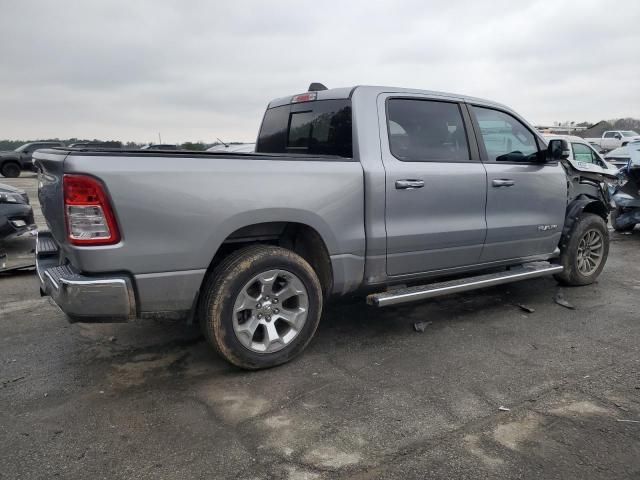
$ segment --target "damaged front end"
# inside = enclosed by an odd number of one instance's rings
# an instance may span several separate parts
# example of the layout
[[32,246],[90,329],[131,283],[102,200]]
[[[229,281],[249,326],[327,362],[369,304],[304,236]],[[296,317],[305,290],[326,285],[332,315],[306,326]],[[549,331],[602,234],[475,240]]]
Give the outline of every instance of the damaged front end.
[[630,161],[627,165],[619,170],[617,184],[610,189],[612,205],[614,209],[612,216],[612,226],[618,231],[631,231],[640,221],[640,164]]
[[618,170],[614,168],[610,168],[605,165],[602,166],[591,163],[587,163],[566,158],[561,161],[567,175],[568,189],[568,204],[581,199],[584,202],[598,202],[600,205],[599,210],[604,210],[602,213],[605,219],[611,206],[611,188],[618,184]]

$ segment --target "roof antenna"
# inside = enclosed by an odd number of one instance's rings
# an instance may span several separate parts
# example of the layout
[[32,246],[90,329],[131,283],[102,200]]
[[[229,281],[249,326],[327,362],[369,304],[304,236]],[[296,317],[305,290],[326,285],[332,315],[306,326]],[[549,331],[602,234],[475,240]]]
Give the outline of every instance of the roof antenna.
[[219,138],[216,138],[220,143],[224,145],[225,148],[228,148],[229,146],[230,145],[226,143]]
[[329,89],[326,86],[321,83],[314,82],[312,83],[311,83],[308,89],[309,92],[320,91]]

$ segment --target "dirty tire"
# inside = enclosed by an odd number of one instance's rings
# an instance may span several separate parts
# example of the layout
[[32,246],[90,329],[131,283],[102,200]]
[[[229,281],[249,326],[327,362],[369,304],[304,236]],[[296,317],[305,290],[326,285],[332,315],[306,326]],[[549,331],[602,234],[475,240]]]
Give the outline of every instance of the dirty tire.
[[0,173],[6,178],[15,178],[19,177],[21,172],[20,165],[15,162],[12,161],[8,162],[4,162],[0,168]]
[[[608,256],[609,246],[609,240],[608,229],[604,219],[597,214],[589,213],[582,213],[574,225],[569,237],[561,251],[559,262],[564,268],[563,272],[559,274],[555,274],[554,277],[558,282],[564,285],[575,286],[587,285],[592,283],[597,279],[605,265]],[[596,230],[601,234],[603,246],[601,260],[597,268],[592,272],[586,275],[581,272],[578,267],[578,247],[585,234],[592,230]]]
[[632,231],[636,225],[632,224],[621,227],[617,225],[617,220],[618,216],[622,214],[623,212],[622,208],[618,207],[611,211],[610,217],[611,223],[615,231],[622,232]]
[[[244,369],[255,370],[276,366],[287,362],[301,353],[310,342],[317,328],[321,316],[323,299],[321,286],[315,271],[302,257],[291,251],[283,248],[265,245],[254,245],[239,249],[224,259],[205,280],[199,309],[201,326],[207,340],[221,356],[231,363]],[[234,329],[234,306],[237,298],[251,279],[257,275],[275,269],[291,272],[302,281],[308,296],[308,307],[306,321],[293,340],[278,351],[270,353],[257,353],[242,345]]]

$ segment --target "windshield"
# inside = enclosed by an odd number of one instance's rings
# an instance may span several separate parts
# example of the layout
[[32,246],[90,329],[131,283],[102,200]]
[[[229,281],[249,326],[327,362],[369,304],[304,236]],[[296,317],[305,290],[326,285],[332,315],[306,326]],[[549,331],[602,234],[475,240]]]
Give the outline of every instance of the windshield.
[[633,131],[621,131],[621,134],[625,137],[627,137],[640,136],[637,132]]
[[14,150],[16,152],[21,152],[25,150],[25,149],[31,145],[32,144],[24,144]]

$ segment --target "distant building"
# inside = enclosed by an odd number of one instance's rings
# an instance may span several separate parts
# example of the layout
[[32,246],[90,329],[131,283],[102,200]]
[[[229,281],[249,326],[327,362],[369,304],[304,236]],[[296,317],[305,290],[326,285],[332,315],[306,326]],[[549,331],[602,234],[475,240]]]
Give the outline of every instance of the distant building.
[[612,125],[608,122],[603,120],[595,124],[590,127],[583,130],[575,133],[578,136],[585,138],[597,138],[602,137],[603,133],[608,130],[612,130],[613,129]]

